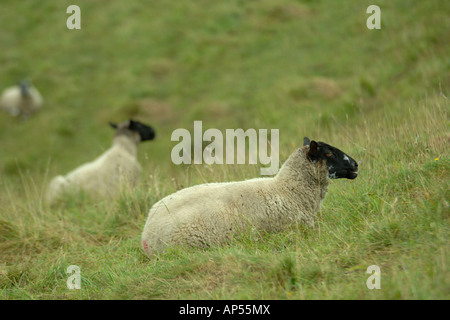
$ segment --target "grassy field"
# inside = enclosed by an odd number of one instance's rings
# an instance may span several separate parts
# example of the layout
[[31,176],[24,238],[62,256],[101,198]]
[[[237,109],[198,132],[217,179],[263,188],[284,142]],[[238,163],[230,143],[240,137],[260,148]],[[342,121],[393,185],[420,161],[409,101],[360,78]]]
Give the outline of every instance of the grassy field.
[[[25,122],[0,113],[0,299],[450,299],[449,246],[450,191],[449,128],[450,48],[448,39],[450,3],[445,1],[377,1],[381,9],[381,30],[368,30],[366,9],[373,1],[300,1],[286,0],[236,1],[117,1],[75,1],[81,8],[81,30],[66,29],[67,7],[74,1],[2,1],[0,8],[0,87],[8,87],[23,78],[31,78],[46,100],[43,110]],[[150,261],[140,248],[140,235],[151,204],[178,189],[205,182],[242,180],[258,176],[259,165],[173,165],[170,158],[172,131],[177,128],[193,129],[193,120],[203,120],[203,128],[280,129],[280,161],[284,161],[306,136],[334,145],[362,163],[357,180],[333,180],[314,229],[289,230],[284,233],[242,236],[223,248],[172,250]],[[144,170],[138,190],[126,191],[112,202],[76,195],[49,209],[42,200],[49,179],[94,158],[110,146],[113,132],[106,123],[123,121],[131,117],[154,126],[158,139],[139,145],[139,158]],[[66,285],[68,265],[77,265],[81,268],[82,289],[70,291]],[[381,269],[381,290],[368,290],[366,268],[375,264]]]

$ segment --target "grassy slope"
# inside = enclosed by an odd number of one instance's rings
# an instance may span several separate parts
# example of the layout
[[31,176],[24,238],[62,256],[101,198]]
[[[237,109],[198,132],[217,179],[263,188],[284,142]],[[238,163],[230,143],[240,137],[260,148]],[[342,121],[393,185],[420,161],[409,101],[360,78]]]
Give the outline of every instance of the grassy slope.
[[[117,1],[78,1],[82,14],[82,31],[68,31],[65,26],[67,1],[4,1],[0,7],[0,83],[3,88],[23,77],[31,77],[46,99],[45,109],[24,124],[0,114],[0,298],[120,298],[257,298],[283,299],[316,298],[409,299],[450,298],[448,270],[449,192],[449,111],[448,92],[450,77],[446,31],[450,29],[449,3],[434,1],[382,1],[382,30],[370,31],[365,26],[369,1],[230,1],[213,4],[209,1],[161,1],[147,5]],[[280,234],[243,237],[226,247],[207,250],[172,251],[150,263],[140,250],[139,239],[148,209],[156,200],[180,187],[208,181],[224,181],[255,177],[258,171],[254,166],[173,167],[170,161],[170,133],[176,128],[192,128],[193,120],[203,120],[203,128],[280,128],[280,153],[283,161],[305,135],[336,145],[361,162],[361,175],[354,181],[333,181],[314,230],[295,230]],[[131,116],[152,124],[158,130],[158,140],[140,145],[139,156],[145,170],[141,187],[131,195],[127,192],[116,201],[93,203],[75,196],[56,208],[46,208],[41,201],[42,191],[50,176],[69,170],[109,147],[111,136],[107,121],[120,121]],[[82,290],[71,291],[66,288],[66,268],[72,264],[81,266]],[[367,290],[365,268],[374,264],[381,267],[382,290]]]

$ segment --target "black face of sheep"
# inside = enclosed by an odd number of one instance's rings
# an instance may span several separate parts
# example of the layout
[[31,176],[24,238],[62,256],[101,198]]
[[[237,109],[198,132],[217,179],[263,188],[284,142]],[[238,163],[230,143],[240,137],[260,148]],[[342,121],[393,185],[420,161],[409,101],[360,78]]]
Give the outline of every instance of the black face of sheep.
[[129,128],[130,130],[138,132],[141,138],[141,141],[153,140],[155,136],[155,132],[153,128],[137,121],[130,120],[129,123]]
[[[140,139],[142,141],[152,140],[154,139],[156,134],[153,128],[137,121],[131,120],[129,120],[128,125],[128,129],[135,132],[139,133]],[[120,125],[115,124],[110,122],[110,126],[115,129],[117,129]]]
[[27,81],[23,81],[19,83],[19,86],[21,93],[22,96],[25,97],[25,98],[30,96],[30,90],[29,92],[30,85]]
[[308,154],[309,159],[313,161],[323,160],[327,162],[326,163],[328,170],[328,175],[330,179],[344,178],[351,179],[355,179],[358,174],[358,163],[352,158],[340,150],[323,142],[310,141],[306,136],[304,139],[304,145],[309,145],[310,147]]

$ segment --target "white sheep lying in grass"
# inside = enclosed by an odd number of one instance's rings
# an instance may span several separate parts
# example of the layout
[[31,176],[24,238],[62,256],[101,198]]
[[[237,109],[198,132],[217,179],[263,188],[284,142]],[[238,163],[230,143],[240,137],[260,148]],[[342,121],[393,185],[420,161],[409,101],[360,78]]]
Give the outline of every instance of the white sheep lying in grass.
[[0,99],[0,109],[1,109],[7,112],[12,116],[22,115],[22,118],[25,119],[42,108],[43,100],[41,95],[38,90],[34,87],[28,82],[24,81],[19,84],[19,85],[5,89]]
[[303,223],[309,226],[313,224],[315,214],[326,194],[329,178],[342,178],[355,179],[358,173],[357,162],[338,149],[322,142],[310,141],[305,138],[303,147],[296,150],[283,165],[276,176],[269,178],[260,178],[237,182],[204,184],[181,190],[162,199],[151,208],[142,235],[142,245],[146,253],[151,256],[155,253],[163,251],[166,247],[176,245],[185,245],[197,247],[207,247],[223,244],[235,234],[246,231],[250,227],[259,231],[274,232],[280,231],[293,224]]
[[70,191],[86,191],[89,195],[102,196],[115,196],[126,183],[133,188],[138,182],[142,169],[137,159],[137,147],[139,142],[153,139],[155,135],[154,130],[150,127],[136,121],[130,120],[118,125],[110,124],[116,131],[111,148],[106,151],[94,161],[82,165],[65,176],[57,176],[51,182],[47,191],[47,200],[51,203],[60,198],[61,196]]

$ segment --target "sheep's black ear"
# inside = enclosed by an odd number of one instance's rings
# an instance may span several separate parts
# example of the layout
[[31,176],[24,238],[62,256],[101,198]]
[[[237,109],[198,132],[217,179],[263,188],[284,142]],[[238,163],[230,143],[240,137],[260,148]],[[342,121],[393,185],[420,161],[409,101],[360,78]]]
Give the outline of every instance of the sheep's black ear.
[[112,128],[117,129],[117,124],[115,124],[111,122],[109,124]]
[[308,154],[308,156],[312,159],[317,159],[319,151],[319,147],[317,142],[313,140],[314,141],[310,141],[310,148]]
[[310,145],[310,139],[308,137],[304,137],[303,144],[303,146]]

